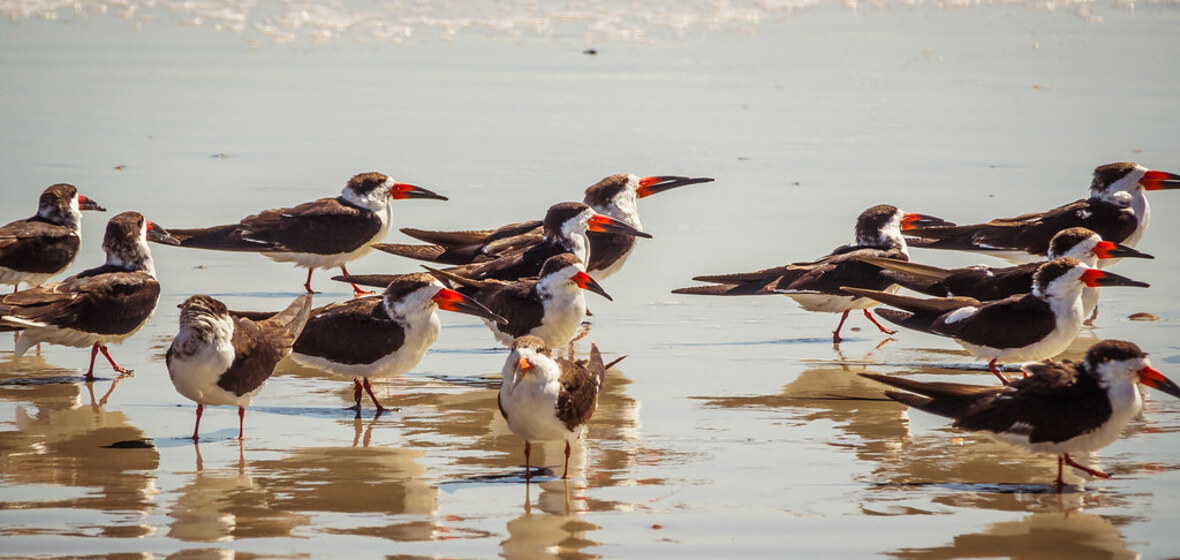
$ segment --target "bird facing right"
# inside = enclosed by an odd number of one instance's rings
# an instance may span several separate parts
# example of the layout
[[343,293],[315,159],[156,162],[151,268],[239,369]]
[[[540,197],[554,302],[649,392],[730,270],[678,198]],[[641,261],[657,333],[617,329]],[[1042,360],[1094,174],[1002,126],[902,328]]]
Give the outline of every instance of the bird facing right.
[[1032,453],[1054,454],[1058,456],[1057,488],[1063,487],[1062,466],[1068,464],[1099,478],[1109,478],[1108,474],[1079,464],[1070,457],[1070,453],[1097,451],[1115,441],[1132,418],[1139,414],[1143,404],[1138,383],[1180,398],[1180,387],[1150,366],[1146,353],[1131,342],[1108,340],[1094,344],[1087,352],[1082,362],[1049,360],[1024,366],[1029,377],[1015,380],[1008,386],[982,386],[952,383],[927,383],[891,376],[864,373],[860,375],[905,391],[887,391],[886,396],[913,408],[954,419],[953,426],[964,430],[986,432],[997,439]]

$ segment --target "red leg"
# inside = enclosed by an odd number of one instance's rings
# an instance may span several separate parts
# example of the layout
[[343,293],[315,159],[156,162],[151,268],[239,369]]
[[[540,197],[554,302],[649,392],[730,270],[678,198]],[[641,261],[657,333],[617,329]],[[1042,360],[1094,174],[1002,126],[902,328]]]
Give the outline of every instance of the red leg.
[[239,433],[238,440],[244,440],[244,425],[245,407],[239,407]]
[[98,348],[99,349],[115,371],[121,374],[128,374],[133,372],[130,370],[123,368],[116,363],[110,355],[108,350],[105,345],[99,345]]
[[992,359],[988,364],[988,369],[1000,380],[1002,384],[1006,386],[1010,384],[1010,380],[1001,374],[997,367],[996,363],[996,359]]
[[568,473],[569,461],[571,450],[570,443],[566,440],[564,449],[565,461],[562,479],[568,479]]
[[1058,457],[1058,470],[1056,482],[1056,486],[1059,493],[1061,491],[1064,485],[1063,476],[1063,471],[1064,457],[1060,455]]
[[95,378],[93,374],[93,370],[97,354],[99,350],[100,345],[96,343],[92,346],[92,350],[90,362],[89,367],[85,375],[85,381],[93,381]]
[[878,322],[873,316],[868,309],[862,309],[863,313],[866,318],[871,322],[883,333],[891,335],[896,334],[897,330],[890,330],[885,327]]
[[531,478],[531,468],[530,464],[531,444],[526,439],[525,443],[524,452],[526,460],[525,471],[525,475],[526,483],[528,483]]
[[198,435],[199,431],[199,426],[201,419],[203,411],[203,404],[199,403],[196,410],[196,420],[193,434],[191,439],[195,442],[199,439]]
[[833,331],[833,342],[838,343],[842,341],[840,334],[843,325],[847,319],[849,315],[850,311],[847,310],[842,313],[841,318],[835,331]]
[[1071,458],[1069,454],[1067,453],[1063,455],[1065,463],[1073,467],[1083,471],[1097,478],[1111,478],[1110,474],[1082,465]]
[[354,378],[354,393],[355,407],[359,413],[361,409],[361,402],[363,390],[362,385],[359,378]]
[[364,378],[363,387],[368,394],[371,399],[376,407],[378,414],[379,414],[387,410],[386,408],[381,405],[374,393],[372,387],[368,378]]
[[[368,291],[361,288],[355,283],[351,283],[354,293],[354,298],[359,297],[363,295],[370,295],[376,293],[372,291]],[[341,268],[342,271],[346,277],[351,277],[350,273],[347,271],[346,266],[342,265]]]
[[311,286],[311,280],[314,269],[309,268],[308,272],[307,279],[304,286],[307,293],[314,293]]

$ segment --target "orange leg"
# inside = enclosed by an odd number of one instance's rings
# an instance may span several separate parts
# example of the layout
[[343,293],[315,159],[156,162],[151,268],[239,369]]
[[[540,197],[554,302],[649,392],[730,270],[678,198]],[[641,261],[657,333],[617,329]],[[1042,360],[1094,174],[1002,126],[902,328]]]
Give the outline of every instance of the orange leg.
[[849,315],[850,311],[845,310],[842,314],[836,330],[833,331],[833,342],[838,343],[842,341],[840,334],[842,327],[847,319]]
[[526,483],[530,482],[531,476],[531,469],[530,462],[531,450],[531,446],[530,442],[526,441],[525,442],[524,452],[526,460],[525,471],[525,475]]
[[[359,297],[365,295],[370,295],[374,293],[373,291],[368,291],[361,288],[355,283],[351,283],[354,293],[354,298]],[[341,268],[342,271],[346,277],[351,277],[350,273],[347,271],[346,266],[342,265]]]
[[568,479],[569,457],[570,459],[571,450],[570,443],[566,440],[564,449],[565,461],[562,479]]
[[862,310],[865,317],[871,322],[883,333],[891,335],[896,334],[897,331],[888,329],[879,323],[873,316],[868,309]]
[[244,425],[245,407],[239,407],[239,435],[237,439],[240,441],[244,439]]
[[199,426],[200,422],[203,412],[203,404],[198,403],[196,411],[196,422],[194,427],[194,431],[191,439],[195,442],[199,439],[198,435],[199,431]]
[[1085,466],[1072,459],[1068,453],[1062,455],[1065,463],[1071,466],[1098,478],[1111,478],[1110,474]]
[[[377,413],[379,414],[385,412],[387,409],[381,405],[374,393],[372,387],[368,378],[364,378],[363,387],[365,391],[366,391],[376,407]],[[359,399],[358,401],[358,407],[359,405]]]
[[310,294],[314,293],[311,286],[311,280],[314,269],[309,268],[308,272],[307,279],[304,285],[306,292]]
[[996,360],[992,359],[988,364],[989,371],[993,373],[1000,380],[1002,384],[1006,386],[1010,384],[1010,380],[1003,375],[1001,373],[998,369],[996,364]]
[[123,368],[116,363],[110,355],[108,350],[105,345],[98,345],[98,348],[104,356],[115,371],[121,374],[128,374],[133,372],[130,370]]

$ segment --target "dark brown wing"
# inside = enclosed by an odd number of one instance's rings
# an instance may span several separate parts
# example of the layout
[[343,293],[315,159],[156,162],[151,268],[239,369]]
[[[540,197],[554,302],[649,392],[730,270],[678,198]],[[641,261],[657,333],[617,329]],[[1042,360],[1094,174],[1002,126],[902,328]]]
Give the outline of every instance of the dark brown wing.
[[42,274],[55,273],[64,269],[72,263],[78,251],[80,243],[79,237],[70,228],[36,220],[23,220],[8,224],[0,228],[0,266],[23,272]]
[[585,269],[589,271],[596,271],[608,268],[625,255],[634,247],[637,239],[633,236],[604,232],[591,231],[587,233],[590,245],[589,262]]
[[1090,198],[1076,201],[1042,213],[1028,214],[1012,218],[996,219],[984,224],[915,228],[905,232],[909,246],[932,248],[966,250],[1017,250],[1039,255],[1046,255],[1050,241],[1059,231],[1073,227],[1085,227],[1094,231],[1107,241],[1122,242],[1134,232],[1138,222],[1131,208]]
[[131,332],[145,321],[154,311],[160,297],[160,284],[147,272],[98,272],[94,269],[56,284],[51,284],[11,294],[0,299],[0,315],[15,317],[29,322],[99,334],[117,335]]
[[529,334],[531,330],[541,324],[544,312],[544,308],[536,289],[537,282],[533,280],[526,280],[507,284],[491,284],[477,290],[459,288],[458,291],[468,295],[501,317],[509,323],[497,323],[498,330],[515,337]]
[[788,266],[779,280],[771,287],[779,293],[790,292],[810,292],[837,295],[847,295],[842,291],[842,287],[856,287],[874,290],[884,290],[894,283],[881,274],[879,268],[861,259],[866,256],[882,258],[906,258],[900,250],[885,250],[873,248],[860,248],[851,251],[831,254],[810,263],[799,263]]
[[960,317],[951,323],[949,314],[941,317],[931,326],[931,332],[953,337],[966,343],[994,348],[1020,348],[1039,341],[1056,327],[1056,320],[1047,303],[1038,298],[1026,294],[984,304],[975,313],[967,317]]
[[380,296],[372,296],[329,305],[312,311],[311,316],[294,346],[294,352],[305,355],[319,357],[336,363],[352,365],[373,363],[401,348],[405,339],[405,330],[384,312]]
[[537,277],[545,260],[551,257],[568,251],[557,244],[548,241],[544,241],[525,249],[512,251],[490,261],[447,270],[463,276],[479,279],[497,279],[510,281],[525,278]]
[[954,425],[963,429],[1013,433],[1027,435],[1031,443],[1064,441],[1098,428],[1110,417],[1112,410],[1106,393],[1091,375],[1076,375],[1076,369],[1067,364],[1062,366],[1046,366],[1030,377],[1014,381],[1011,387],[1015,392],[1002,394],[986,406],[981,406],[958,419]]
[[572,362],[558,358],[557,361],[561,368],[561,375],[558,380],[561,386],[556,406],[556,414],[568,430],[572,431],[589,420],[596,409],[598,396],[601,390],[605,374],[605,368],[600,354],[596,346],[592,344],[590,359],[585,363]]
[[236,352],[234,361],[224,374],[219,379],[217,385],[223,389],[240,396],[259,388],[271,375],[278,362],[283,358],[284,354],[279,342],[272,332],[268,332],[252,321],[245,319],[236,319],[232,342]]
[[192,230],[168,230],[182,242],[180,246],[220,250],[237,250],[271,252],[277,251],[319,254],[333,254],[353,251],[371,242],[380,231],[382,220],[376,213],[347,204],[341,197],[320,199],[291,208],[264,211],[246,218],[234,225]]
[[860,373],[859,375],[908,392],[887,391],[885,395],[894,400],[929,413],[956,419],[963,416],[993,400],[999,395],[1012,392],[1011,387],[983,386],[941,382],[922,382],[899,377],[868,373]]

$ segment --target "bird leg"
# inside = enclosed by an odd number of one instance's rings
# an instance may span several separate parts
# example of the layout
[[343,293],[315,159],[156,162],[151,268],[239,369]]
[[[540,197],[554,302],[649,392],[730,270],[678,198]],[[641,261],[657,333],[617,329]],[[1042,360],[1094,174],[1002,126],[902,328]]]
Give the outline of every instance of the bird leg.
[[359,378],[354,378],[354,392],[355,408],[359,417],[361,410],[361,403],[363,388]]
[[1110,474],[1085,466],[1073,460],[1067,452],[1062,456],[1065,463],[1086,473],[1098,478],[1111,478]]
[[237,439],[240,441],[244,440],[244,425],[245,407],[239,407],[238,415],[239,417],[239,435]]
[[524,448],[524,452],[526,460],[525,470],[525,474],[526,484],[530,481],[531,477],[530,457],[531,453],[531,444],[526,439]]
[[304,285],[306,292],[310,294],[314,293],[311,286],[311,280],[314,269],[309,268],[308,272],[307,279]]
[[897,331],[888,329],[879,323],[873,316],[868,309],[862,309],[863,313],[866,318],[871,322],[883,333],[887,334],[892,335],[897,333]]
[[106,346],[101,344],[96,346],[108,361],[111,366],[113,370],[121,374],[128,374],[132,373],[132,370],[126,369],[118,365],[113,359],[110,355],[108,350]]
[[203,411],[203,404],[199,403],[196,410],[196,420],[193,434],[191,439],[195,442],[199,439],[198,435],[199,431],[199,426]]
[[563,472],[562,479],[568,479],[568,475],[569,461],[571,450],[569,441],[566,441],[564,450],[565,460]]
[[[364,290],[354,283],[351,283],[354,293],[354,298],[359,297],[363,295],[370,295],[376,292]],[[350,277],[350,273],[347,271],[346,266],[342,265],[341,269],[345,277]]]
[[840,334],[843,325],[847,319],[851,311],[847,310],[842,313],[842,314],[836,330],[833,331],[833,343],[838,343],[842,341]]
[[85,380],[89,382],[94,380],[93,370],[95,362],[99,347],[99,344],[95,343],[92,347],[91,357],[88,370],[85,375]]
[[1001,374],[996,365],[996,359],[989,360],[988,367],[989,371],[993,373],[1001,382],[1004,386],[1010,385],[1010,380]]
[[[363,383],[363,387],[368,394],[371,399],[376,407],[377,413],[380,414],[386,411],[387,409],[381,405],[374,393],[372,387],[368,378],[366,377]],[[358,401],[358,407],[359,405],[359,399]]]

